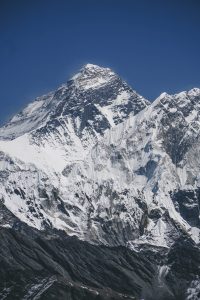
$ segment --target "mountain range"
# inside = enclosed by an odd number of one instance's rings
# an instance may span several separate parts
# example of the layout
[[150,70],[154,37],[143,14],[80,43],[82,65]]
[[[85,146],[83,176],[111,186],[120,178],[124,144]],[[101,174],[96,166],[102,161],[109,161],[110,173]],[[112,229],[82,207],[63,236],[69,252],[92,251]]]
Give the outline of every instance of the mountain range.
[[200,174],[200,89],[196,88],[173,95],[163,93],[152,103],[140,95],[110,69],[87,63],[78,73],[55,91],[37,98],[0,129],[0,231],[1,239],[0,260],[0,299],[49,299],[68,300],[96,299],[195,300],[200,298]]

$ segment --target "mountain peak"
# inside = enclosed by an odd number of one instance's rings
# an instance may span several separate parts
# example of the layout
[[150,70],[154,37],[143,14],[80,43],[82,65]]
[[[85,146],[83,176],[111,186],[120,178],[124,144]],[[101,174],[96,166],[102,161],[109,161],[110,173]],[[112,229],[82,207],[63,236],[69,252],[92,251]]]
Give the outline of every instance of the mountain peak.
[[105,78],[108,79],[108,77],[116,75],[110,68],[107,68],[92,64],[88,63],[84,65],[83,66],[78,73],[74,75],[71,79],[74,80],[81,79],[81,80],[85,79],[84,80],[88,78],[89,79],[97,77]]
[[94,64],[86,63],[88,64],[86,64],[81,68],[84,69],[96,69],[103,68],[99,66]]
[[93,88],[97,88],[105,84],[114,79],[118,78],[117,74],[114,73],[111,69],[88,63],[82,67],[78,73],[74,75],[71,79],[77,87],[86,90],[92,87]]
[[[82,67],[78,73],[71,78],[68,82],[64,84],[55,91],[38,98],[27,106],[23,111],[13,117],[10,122],[0,129],[0,139],[13,139],[26,133],[38,130],[42,126],[44,126],[52,120],[72,118],[74,123],[76,134],[81,135],[84,129],[90,127],[96,132],[92,135],[101,134],[107,129],[119,123],[128,117],[131,113],[136,114],[149,104],[146,100],[129,87],[121,78],[110,69],[88,63]],[[52,127],[54,129],[55,123]]]
[[93,64],[89,63],[88,63],[84,65],[83,66],[81,69],[82,70],[97,71],[108,71],[112,72],[113,71],[109,68]]

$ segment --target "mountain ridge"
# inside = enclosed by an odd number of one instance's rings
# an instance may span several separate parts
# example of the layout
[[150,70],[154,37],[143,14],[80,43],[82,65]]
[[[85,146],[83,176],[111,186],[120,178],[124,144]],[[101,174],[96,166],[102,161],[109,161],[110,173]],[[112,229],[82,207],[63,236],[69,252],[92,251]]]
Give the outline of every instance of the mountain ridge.
[[[200,176],[200,146],[200,89],[196,88],[173,95],[162,93],[155,101],[151,103],[131,89],[121,78],[109,69],[88,64],[65,84],[50,94],[39,97],[25,108],[21,113],[13,117],[10,123],[0,129],[0,197],[2,208],[0,212],[0,228],[16,230],[16,224],[25,223],[33,230],[44,232],[63,231],[66,236],[74,236],[79,240],[100,247],[124,247],[135,253],[144,253],[156,258],[155,264],[156,279],[165,282],[169,279],[173,282],[175,273],[180,271],[171,267],[171,250],[184,248],[189,243],[193,252],[198,251],[200,235]],[[176,291],[170,290],[169,281],[164,289],[170,299],[184,299],[193,285],[198,286],[191,274],[185,281],[184,296],[176,298]],[[161,250],[170,255],[169,262],[158,257]],[[177,251],[177,261],[173,262],[179,264],[179,254]],[[195,268],[195,275],[199,275]],[[165,299],[162,293],[161,299]],[[149,295],[146,299],[152,299]],[[179,293],[183,293],[177,288]]]

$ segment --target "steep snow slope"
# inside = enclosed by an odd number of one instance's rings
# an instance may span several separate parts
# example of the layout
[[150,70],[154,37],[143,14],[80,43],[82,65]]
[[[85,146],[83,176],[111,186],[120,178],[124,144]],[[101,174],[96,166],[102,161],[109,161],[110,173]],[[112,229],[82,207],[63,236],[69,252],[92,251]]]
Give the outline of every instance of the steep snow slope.
[[199,148],[198,135],[200,123],[200,89],[195,89],[172,96],[164,93],[151,104],[131,89],[111,70],[88,64],[66,84],[55,92],[37,99],[0,130],[0,166],[1,170],[0,197],[8,209],[24,222],[39,229],[53,227],[64,230],[70,235],[76,235],[80,238],[95,243],[102,243],[108,245],[127,245],[132,248],[139,249],[146,244],[156,246],[169,247],[181,235],[185,232],[197,242],[199,241]]

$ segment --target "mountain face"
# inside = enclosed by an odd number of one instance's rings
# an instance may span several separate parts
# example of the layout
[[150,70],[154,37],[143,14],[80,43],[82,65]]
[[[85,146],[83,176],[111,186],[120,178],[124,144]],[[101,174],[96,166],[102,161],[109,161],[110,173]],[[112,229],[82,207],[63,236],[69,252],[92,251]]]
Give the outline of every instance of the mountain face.
[[[0,254],[2,265],[0,272],[4,281],[0,289],[2,299],[30,299],[53,299],[58,290],[60,299],[199,299],[199,269],[200,255],[199,244],[200,222],[200,158],[199,136],[200,122],[200,89],[194,89],[174,95],[161,94],[152,104],[133,90],[110,69],[87,64],[70,80],[55,91],[36,99],[0,129],[0,218],[2,249]],[[17,272],[15,277],[10,274]]]

